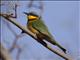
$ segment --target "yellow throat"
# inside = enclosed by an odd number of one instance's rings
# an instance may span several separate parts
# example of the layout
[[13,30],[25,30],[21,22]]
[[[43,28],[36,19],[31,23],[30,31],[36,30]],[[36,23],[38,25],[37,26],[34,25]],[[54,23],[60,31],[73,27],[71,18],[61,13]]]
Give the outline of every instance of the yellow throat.
[[39,18],[36,16],[30,15],[28,16],[27,16],[29,20],[35,20]]

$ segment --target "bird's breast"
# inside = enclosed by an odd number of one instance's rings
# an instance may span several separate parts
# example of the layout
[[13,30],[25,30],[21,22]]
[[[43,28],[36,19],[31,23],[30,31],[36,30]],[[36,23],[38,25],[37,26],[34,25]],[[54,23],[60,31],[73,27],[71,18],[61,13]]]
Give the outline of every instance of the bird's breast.
[[37,34],[39,33],[36,29],[32,27],[32,24],[28,24],[28,28],[32,33]]

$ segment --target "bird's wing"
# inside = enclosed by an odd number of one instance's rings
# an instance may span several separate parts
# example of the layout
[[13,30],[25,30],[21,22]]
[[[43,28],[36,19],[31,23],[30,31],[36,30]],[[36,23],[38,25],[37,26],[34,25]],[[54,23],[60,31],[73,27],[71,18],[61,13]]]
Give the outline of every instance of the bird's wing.
[[45,36],[45,39],[52,44],[57,46],[63,50],[65,52],[66,52],[66,48],[65,50],[60,44],[59,45],[57,41],[56,43],[56,41],[53,37],[49,32],[47,27],[42,20],[37,20],[39,21],[34,22],[32,26],[34,27],[32,28],[34,28]]
[[49,32],[47,27],[42,20],[38,20],[36,21],[32,24],[33,28],[34,28],[40,32],[41,33],[49,37],[51,37],[51,34]]

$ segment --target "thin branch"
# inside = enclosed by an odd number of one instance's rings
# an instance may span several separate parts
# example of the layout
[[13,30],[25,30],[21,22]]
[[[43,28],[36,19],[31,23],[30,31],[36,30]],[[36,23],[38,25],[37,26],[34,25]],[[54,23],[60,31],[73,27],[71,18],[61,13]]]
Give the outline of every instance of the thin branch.
[[9,17],[13,18],[17,18],[17,9],[18,5],[16,3],[15,6],[13,9],[15,13],[14,14],[12,13],[9,14]]
[[25,27],[21,25],[17,22],[16,21],[15,19],[11,19],[8,14],[1,14],[0,12],[0,16],[4,17],[6,20],[12,23],[22,30],[23,31],[29,35],[34,38],[35,37],[37,39],[36,35],[35,35],[28,30],[27,27]]
[[[3,16],[1,17],[6,18],[4,19],[14,24],[15,25],[27,34],[36,40],[38,40],[36,36],[37,35],[35,35],[31,32],[25,27],[24,27],[17,22],[15,21],[17,20],[12,19],[7,16],[7,14],[3,15],[5,14],[0,14],[0,16]],[[74,60],[66,55],[66,54],[55,49],[53,49],[48,45],[46,46],[42,44],[42,45],[54,53],[67,60]]]
[[28,3],[28,8],[31,8],[33,4],[34,0],[30,0],[29,5]]
[[37,6],[37,4],[33,4],[35,0],[30,0],[29,5],[28,3],[28,8],[31,9],[31,7],[35,8],[40,10],[40,16],[42,16],[44,8],[44,4],[43,4],[42,0],[39,1],[38,4]]
[[19,49],[18,50],[16,57],[16,60],[19,60],[22,50],[20,47],[21,46],[15,46]]
[[15,13],[13,17],[12,15],[12,18],[17,18],[17,9],[18,5],[16,3],[14,9]]
[[40,2],[40,16],[42,16],[44,9],[44,5],[42,1],[42,0]]
[[10,49],[9,48],[9,52],[12,52],[17,45],[17,43],[18,39],[22,37],[23,35],[21,33],[20,35],[16,35],[15,39],[14,40]]

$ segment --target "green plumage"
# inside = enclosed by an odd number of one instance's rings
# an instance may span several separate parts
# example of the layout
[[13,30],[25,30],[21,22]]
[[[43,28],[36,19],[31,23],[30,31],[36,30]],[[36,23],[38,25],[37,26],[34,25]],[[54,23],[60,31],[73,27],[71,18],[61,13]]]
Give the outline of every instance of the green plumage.
[[50,37],[51,37],[51,35],[48,30],[46,26],[42,20],[40,19],[32,22],[32,27],[37,30],[41,33]]
[[41,38],[46,40],[52,44],[57,46],[60,47],[65,53],[65,49],[57,43],[53,37],[48,30],[48,28],[47,27],[41,19],[41,18],[38,20],[34,20],[36,21],[31,22],[33,28],[39,32],[38,35],[39,33],[39,37],[41,34],[42,37]]
[[[66,48],[65,50],[60,44],[59,46],[59,42],[58,44],[48,30],[47,26],[46,26],[42,20],[42,18],[37,15],[36,15],[33,13],[28,13],[30,14],[24,13],[28,15],[33,15],[38,17],[38,19],[30,20],[28,18],[28,26],[27,24],[28,28],[32,27],[31,28],[36,30],[38,33],[34,33],[39,37],[37,38],[40,38],[41,40],[45,40],[52,44],[57,46],[65,52],[66,52]],[[29,30],[31,30],[30,28]],[[42,41],[42,42],[43,42],[44,41]]]

